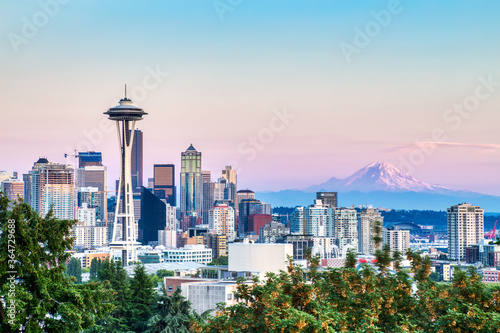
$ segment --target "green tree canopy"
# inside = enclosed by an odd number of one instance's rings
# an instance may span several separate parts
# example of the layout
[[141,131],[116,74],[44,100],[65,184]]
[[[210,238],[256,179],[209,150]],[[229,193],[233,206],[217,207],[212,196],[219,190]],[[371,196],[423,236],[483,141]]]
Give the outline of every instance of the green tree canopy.
[[79,259],[75,258],[71,258],[67,266],[67,274],[70,276],[75,278],[77,284],[78,283],[82,283],[82,271],[81,262]]
[[218,265],[227,266],[228,264],[228,256],[219,256],[219,257],[213,260],[209,263],[207,264],[212,266],[214,265]]
[[289,264],[288,271],[277,274],[268,273],[266,281],[240,281],[235,297],[240,300],[238,304],[226,307],[222,303],[218,306],[216,316],[210,317],[207,323],[192,322],[191,329],[197,332],[388,332],[430,332],[434,333],[457,332],[500,332],[500,289],[488,288],[473,269],[466,271],[456,271],[452,284],[438,284],[430,279],[430,261],[410,251],[407,256],[412,262],[412,277],[404,271],[398,269],[400,257],[397,253],[392,255],[386,247],[377,251],[377,266],[365,265],[353,267],[352,253],[345,267],[320,270],[317,258],[311,258],[308,270]]
[[[71,230],[76,221],[61,220],[54,217],[51,210],[44,218],[23,202],[12,202],[12,210],[8,209],[10,200],[0,191],[0,224],[2,232],[0,236],[0,309],[1,331],[6,332],[78,332],[93,325],[96,319],[103,317],[111,308],[109,302],[111,295],[100,283],[75,284],[74,280],[65,273],[65,264],[70,257],[68,250],[72,249],[73,240]],[[15,304],[15,309],[4,308],[4,304]]]

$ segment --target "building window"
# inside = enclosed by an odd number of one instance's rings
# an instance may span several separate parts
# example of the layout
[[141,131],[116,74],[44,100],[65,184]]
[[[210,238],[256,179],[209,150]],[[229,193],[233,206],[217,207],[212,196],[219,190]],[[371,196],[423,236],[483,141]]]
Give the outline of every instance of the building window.
[[232,294],[227,294],[227,300],[232,300]]
[[173,288],[170,284],[168,287],[168,292],[172,292],[173,290]]

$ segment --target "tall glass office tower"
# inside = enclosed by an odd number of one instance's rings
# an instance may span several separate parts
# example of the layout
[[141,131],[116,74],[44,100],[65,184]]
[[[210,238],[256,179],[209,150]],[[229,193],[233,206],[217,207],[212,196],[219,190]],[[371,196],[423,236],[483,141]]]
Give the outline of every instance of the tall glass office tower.
[[180,204],[181,214],[191,216],[195,216],[202,217],[203,202],[203,179],[201,165],[201,152],[198,152],[191,144],[187,150],[181,153],[180,196],[181,196]]

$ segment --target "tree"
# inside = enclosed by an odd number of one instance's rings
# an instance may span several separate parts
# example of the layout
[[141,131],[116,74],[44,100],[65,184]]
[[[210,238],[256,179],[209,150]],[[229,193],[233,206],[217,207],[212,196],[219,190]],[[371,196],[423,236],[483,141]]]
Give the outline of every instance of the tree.
[[[269,274],[264,282],[255,278],[251,281],[240,280],[235,297],[241,301],[237,304],[227,307],[222,304],[218,304],[216,316],[203,323],[193,321],[191,329],[197,332],[385,332],[430,332],[434,333],[455,332],[500,332],[500,288],[488,288],[481,281],[475,270],[463,271],[456,271],[452,284],[438,284],[430,279],[430,261],[411,251],[406,254],[412,262],[413,279],[403,270],[397,269],[400,254],[395,253],[391,256],[389,249],[385,247],[376,251],[377,264],[374,268],[366,264],[357,269],[350,264],[340,268],[333,268],[323,271],[318,270],[318,258],[311,258],[308,272],[290,262],[287,273]],[[392,259],[396,271],[388,269]]]
[[95,326],[90,329],[89,332],[104,332],[109,333],[128,332],[134,321],[132,309],[131,298],[132,296],[130,286],[130,282],[125,270],[120,261],[116,262],[108,260],[102,261],[102,266],[98,271],[97,275],[99,280],[106,283],[106,287],[113,295],[111,302],[113,305],[113,310],[110,312],[103,318],[97,321]]
[[153,306],[155,302],[155,297],[154,284],[152,278],[147,274],[143,264],[139,264],[134,267],[134,276],[131,280],[130,286],[132,294],[131,298],[132,302],[133,321],[131,329],[137,332],[143,332],[146,327],[147,321],[151,315],[153,310]]
[[173,276],[175,275],[175,272],[170,270],[163,269],[159,269],[158,271],[157,269],[156,275],[157,275],[159,279],[163,281],[163,279],[164,277]]
[[101,259],[93,258],[91,262],[90,271],[90,280],[92,281],[97,279],[98,270],[99,270],[102,265]]
[[149,320],[147,324],[148,329],[144,332],[149,333],[175,333],[190,332],[190,327],[191,323],[198,323],[190,313],[191,311],[191,307],[190,302],[183,297],[180,290],[178,288],[171,297],[166,296],[166,290],[163,291],[163,295],[158,295],[154,314]]
[[213,260],[209,263],[207,264],[212,266],[214,265],[218,265],[227,266],[228,264],[228,256],[219,256],[219,257]]
[[0,191],[0,224],[2,232],[0,238],[0,312],[1,328],[3,332],[78,332],[92,326],[97,318],[102,318],[111,308],[109,302],[111,295],[100,283],[75,284],[72,278],[65,274],[65,263],[70,257],[68,250],[72,249],[73,239],[70,231],[76,221],[61,220],[54,217],[52,210],[43,218],[24,202],[12,202],[12,210],[8,209],[10,200]]
[[82,283],[82,271],[81,262],[80,260],[75,258],[71,258],[68,264],[67,268],[67,272],[68,276],[74,277],[76,279],[76,283]]

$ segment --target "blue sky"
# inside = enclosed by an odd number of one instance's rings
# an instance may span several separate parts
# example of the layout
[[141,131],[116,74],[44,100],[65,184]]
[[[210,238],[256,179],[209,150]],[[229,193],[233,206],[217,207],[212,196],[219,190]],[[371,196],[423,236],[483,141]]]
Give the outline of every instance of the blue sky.
[[[446,112],[475,94],[482,81],[500,82],[499,1],[250,1],[60,1],[53,0],[31,1],[11,0],[0,3],[0,9],[5,14],[0,24],[0,89],[2,121],[0,136],[0,169],[25,173],[40,156],[47,156],[51,161],[64,162],[63,154],[78,147],[89,147],[103,154],[111,185],[118,174],[118,157],[116,133],[102,127],[103,113],[123,96],[123,85],[127,83],[137,104],[150,114],[137,126],[144,131],[146,177],[152,177],[152,163],[180,163],[180,153],[192,143],[203,153],[203,167],[217,175],[226,164],[238,165],[240,187],[262,190],[296,188],[320,183],[333,176],[341,178],[374,161],[384,161],[403,167],[411,158],[411,174],[427,182],[500,195],[499,156],[500,86],[493,86],[487,97],[457,123],[444,120]],[[348,62],[340,45],[355,45],[356,32],[378,24],[378,29]],[[422,150],[418,143],[427,141],[437,129],[444,133],[431,152]],[[294,117],[269,135],[276,114],[285,110]],[[383,26],[375,20],[373,13],[390,13],[390,7],[398,9]],[[26,22],[40,25],[30,38],[22,35]],[[13,47],[13,35],[23,37],[25,42]],[[252,149],[251,137],[266,139]],[[213,4],[231,9],[220,15]],[[159,72],[155,81],[151,72]]]

